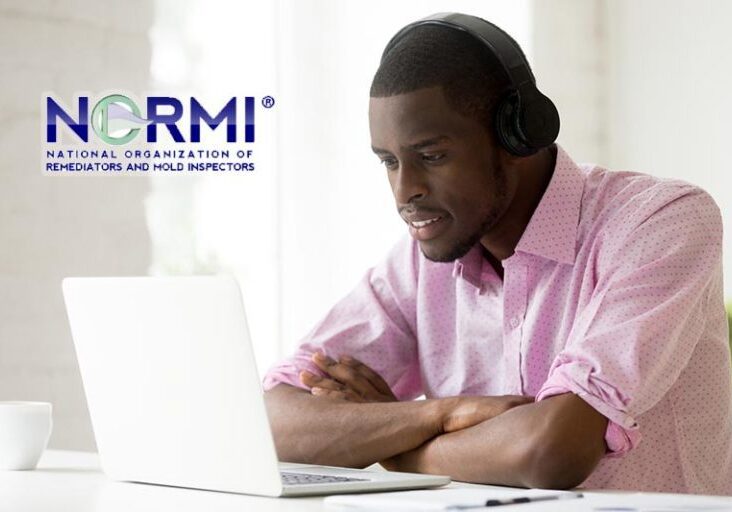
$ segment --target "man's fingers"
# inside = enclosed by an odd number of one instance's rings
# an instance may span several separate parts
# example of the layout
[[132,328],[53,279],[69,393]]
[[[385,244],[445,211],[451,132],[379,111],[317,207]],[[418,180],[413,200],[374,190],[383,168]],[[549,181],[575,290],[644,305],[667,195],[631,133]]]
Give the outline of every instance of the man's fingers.
[[299,374],[300,381],[307,386],[310,387],[316,386],[323,378],[318,375],[316,375],[308,371],[301,371]]
[[341,361],[354,369],[366,377],[373,386],[380,392],[390,396],[394,396],[392,390],[383,378],[376,372],[367,365],[352,356],[342,356]]
[[347,365],[336,361],[320,352],[316,352],[313,356],[313,361],[321,370],[357,393],[363,396],[375,395],[375,389],[364,375]]
[[314,386],[336,391],[342,391],[346,389],[346,386],[332,379],[319,376],[307,371],[302,371],[300,374],[300,378],[301,382],[312,389]]

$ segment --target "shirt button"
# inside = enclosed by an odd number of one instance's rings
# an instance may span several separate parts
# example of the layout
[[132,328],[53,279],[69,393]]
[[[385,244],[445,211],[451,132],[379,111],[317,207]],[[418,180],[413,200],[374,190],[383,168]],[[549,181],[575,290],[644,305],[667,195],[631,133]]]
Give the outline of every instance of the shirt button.
[[516,316],[512,318],[511,318],[509,322],[510,327],[513,329],[517,328],[521,323],[521,319],[517,316]]

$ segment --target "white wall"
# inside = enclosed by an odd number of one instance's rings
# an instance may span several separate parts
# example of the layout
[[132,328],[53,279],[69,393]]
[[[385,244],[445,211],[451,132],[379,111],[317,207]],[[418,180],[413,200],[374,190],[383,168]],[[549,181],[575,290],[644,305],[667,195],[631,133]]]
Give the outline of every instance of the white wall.
[[533,56],[532,66],[539,87],[556,105],[560,113],[561,127],[558,142],[578,161],[603,162],[607,157],[609,128],[606,122],[607,100],[607,69],[606,65],[607,39],[605,34],[603,0],[554,0],[550,1],[534,0],[532,4],[533,10],[532,39],[531,44]]
[[93,0],[76,0],[72,6],[66,2],[2,0],[0,4],[0,121],[3,131],[0,141],[0,400],[50,400],[54,405],[54,430],[49,446],[93,450],[94,443],[61,294],[61,278],[69,275],[144,274],[149,264],[149,242],[142,203],[149,187],[145,178],[89,177],[52,177],[42,175],[40,163],[41,104],[43,92],[52,92],[62,98],[71,98],[78,92],[126,88],[143,91],[147,86],[150,51],[147,32],[153,16],[148,1],[136,0],[105,5]]

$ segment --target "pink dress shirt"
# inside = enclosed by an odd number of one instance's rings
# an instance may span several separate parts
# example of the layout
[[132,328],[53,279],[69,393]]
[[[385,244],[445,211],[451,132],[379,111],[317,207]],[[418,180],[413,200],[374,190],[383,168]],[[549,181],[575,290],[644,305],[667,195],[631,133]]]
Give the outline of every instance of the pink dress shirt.
[[297,374],[304,369],[320,374],[309,358],[319,348],[331,357],[351,354],[379,372],[400,400],[468,395],[523,394],[541,399],[571,391],[609,419],[606,437],[609,452],[582,485],[587,488],[723,494],[732,494],[732,377],[726,315],[723,304],[721,255],[722,225],[719,209],[708,193],[687,183],[630,172],[616,172],[592,165],[577,166],[559,146],[552,179],[511,257],[503,260],[504,281],[482,256],[479,245],[454,263],[437,263],[426,260],[415,241],[407,237],[311,330],[293,356],[270,369],[263,382],[266,390],[280,383],[302,387]]

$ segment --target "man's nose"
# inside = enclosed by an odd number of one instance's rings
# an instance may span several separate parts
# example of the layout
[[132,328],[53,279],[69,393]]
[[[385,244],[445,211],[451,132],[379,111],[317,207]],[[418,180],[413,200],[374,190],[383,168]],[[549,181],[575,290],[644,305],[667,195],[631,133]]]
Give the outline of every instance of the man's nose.
[[400,164],[392,181],[393,194],[398,205],[405,205],[414,200],[420,199],[424,197],[428,194],[429,190],[425,177],[423,169],[408,162]]

